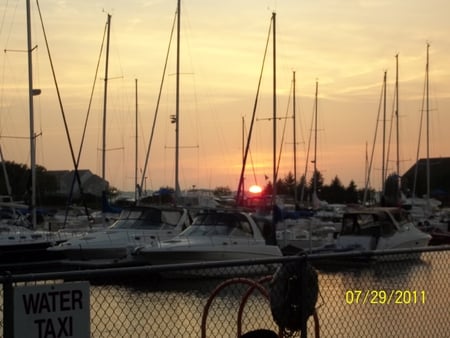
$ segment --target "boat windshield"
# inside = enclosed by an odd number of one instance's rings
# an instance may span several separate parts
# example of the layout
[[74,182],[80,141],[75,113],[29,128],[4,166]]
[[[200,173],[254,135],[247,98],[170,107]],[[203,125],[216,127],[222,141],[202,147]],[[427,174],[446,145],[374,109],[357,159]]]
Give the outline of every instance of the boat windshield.
[[412,221],[412,217],[409,213],[404,210],[400,209],[398,209],[396,210],[391,212],[392,217],[393,217],[398,224],[400,226],[404,225],[407,223],[413,222]]
[[136,210],[130,209],[132,210],[123,210],[119,219],[110,227],[113,229],[160,229],[163,227],[176,227],[182,215],[181,210],[166,210],[154,209]]
[[398,226],[401,226],[409,222],[407,213],[400,211],[382,211],[371,213],[364,212],[362,213],[352,213],[344,215],[343,220],[343,226],[341,231],[341,235],[364,236],[381,237],[389,237],[398,231]]
[[219,213],[212,213],[210,214],[200,214],[196,216],[191,225],[184,231],[183,235],[198,235],[203,236],[207,235],[232,236],[254,236],[248,219],[243,214]]
[[344,215],[343,220],[343,225],[341,235],[346,235],[369,236],[378,237],[380,234],[380,229],[379,220],[377,215],[364,213],[354,213]]

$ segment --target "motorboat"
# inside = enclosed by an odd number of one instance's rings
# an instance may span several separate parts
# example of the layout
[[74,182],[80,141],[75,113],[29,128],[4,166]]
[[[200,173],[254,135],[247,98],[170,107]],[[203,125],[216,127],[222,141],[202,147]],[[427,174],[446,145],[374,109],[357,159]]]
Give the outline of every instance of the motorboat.
[[304,224],[299,223],[295,224],[289,224],[284,227],[279,227],[276,231],[276,237],[278,245],[280,246],[283,252],[288,255],[294,254],[303,251],[310,252],[315,249],[320,248],[328,244],[333,243],[334,235],[336,232],[336,228],[332,225],[325,224],[316,220],[318,219],[307,219]]
[[172,239],[160,242],[156,242],[137,248],[135,254],[145,259],[149,264],[156,265],[235,260],[258,259],[278,257],[282,256],[280,248],[275,244],[269,244],[262,234],[264,230],[259,227],[257,221],[247,212],[226,209],[224,210],[211,210],[198,213],[189,227]]
[[89,232],[48,249],[51,252],[64,254],[64,264],[83,267],[105,267],[135,265],[140,265],[139,257],[132,255],[135,248],[169,239],[178,234],[191,224],[188,209],[168,206],[161,206],[136,206],[123,209],[118,220],[107,229]]
[[420,214],[411,212],[417,208],[412,208],[407,210],[412,216],[415,221],[415,223],[419,229],[431,235],[430,245],[446,245],[450,244],[450,210],[445,208],[437,210],[431,210],[431,212],[423,212]]
[[[98,229],[101,227],[106,228],[107,226],[103,224],[103,218],[101,212],[95,212],[89,211],[89,214],[86,214],[86,210],[84,208],[71,206],[70,208],[58,210],[47,217],[47,223],[49,228],[54,229],[62,229],[73,232],[85,232],[91,229]],[[106,224],[106,218],[105,221]]]
[[450,244],[450,219],[447,214],[445,220],[444,218],[438,219],[431,217],[424,221],[423,223],[421,222],[418,226],[419,229],[431,235],[431,239],[429,245],[446,245]]
[[[315,251],[315,253],[349,252],[356,251],[364,253],[367,252],[388,251],[394,249],[401,249],[425,247],[430,243],[431,236],[417,228],[408,213],[404,210],[400,208],[388,207],[375,207],[350,210],[344,213],[342,221],[342,228],[334,243],[323,247]],[[384,255],[379,257],[389,257]]]
[[342,222],[337,220],[342,220],[342,215],[337,214],[331,207],[328,209],[322,209],[307,217],[298,217],[296,212],[286,212],[284,208],[281,213],[283,217],[277,222],[276,229],[277,244],[281,247],[283,252],[288,255],[297,253],[300,251],[310,251],[328,244],[332,243],[334,235],[340,231]]
[[9,224],[6,222],[0,222],[0,263],[2,268],[11,267],[18,264],[25,264],[47,261],[57,257],[48,253],[47,248],[57,245],[71,238],[71,234],[63,232],[53,231],[34,230],[24,226]]

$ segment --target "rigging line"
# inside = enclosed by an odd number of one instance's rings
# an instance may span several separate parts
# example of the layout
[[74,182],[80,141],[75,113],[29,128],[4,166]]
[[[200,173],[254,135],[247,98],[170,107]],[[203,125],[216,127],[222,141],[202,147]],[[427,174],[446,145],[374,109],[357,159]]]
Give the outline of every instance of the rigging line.
[[[249,150],[250,159],[252,167],[253,177],[254,175],[254,181],[257,186],[258,184],[257,178],[256,176],[256,172],[253,159],[251,150]],[[245,129],[245,124],[244,127]]]
[[291,96],[293,83],[291,81],[291,85],[289,93],[288,102],[284,119],[284,123],[282,137],[280,145],[280,148],[278,157],[278,161],[276,171],[276,177],[278,177],[278,174],[281,160],[281,156],[283,148],[284,140],[286,132],[286,127],[288,118],[288,112],[289,114]]
[[316,108],[316,101],[314,101],[313,108],[313,112],[311,120],[309,137],[308,140],[307,150],[306,157],[304,175],[303,173],[304,180],[304,184],[302,185],[300,201],[304,203],[304,195],[307,182],[307,177],[309,161],[309,157],[311,145],[313,128],[314,123],[314,119]]
[[[426,85],[426,73],[425,75],[422,99],[420,119],[419,123],[418,140],[417,148],[416,153],[416,164],[414,172],[413,188],[412,192],[412,196],[415,197],[416,191],[417,186],[415,185],[417,184],[419,161],[421,140],[423,127],[424,113],[425,109]],[[429,66],[426,66],[426,71],[428,67]]]
[[4,135],[0,135],[0,139],[4,138],[5,139],[29,139],[29,136],[12,136]]
[[[254,105],[253,109],[251,122],[245,151],[243,161],[237,193],[236,202],[239,202],[240,200],[243,188],[244,178],[245,167],[250,145],[251,138],[255,120],[256,112],[258,101],[262,80],[263,72],[267,54],[269,44],[270,40],[270,34],[272,27],[273,19],[270,22],[268,34],[264,53],[263,60],[260,73]],[[275,185],[275,182],[272,182],[273,186]]]
[[[2,64],[2,73],[1,86],[0,103],[0,107],[3,107],[4,90],[5,86],[4,87],[5,79],[6,59],[6,57],[5,57]],[[2,19],[0,25],[0,36],[2,36],[3,29],[5,21],[7,11],[6,9],[3,13]],[[5,8],[8,8],[9,4],[8,0],[6,4],[5,3]],[[2,126],[0,123],[0,136],[2,133]],[[7,37],[7,43],[9,40],[10,32]],[[5,55],[6,53],[6,48],[4,51]]]
[[105,24],[105,27],[101,46],[97,64],[96,67],[94,79],[91,91],[89,100],[88,107],[84,124],[82,136],[78,154],[77,159],[77,165],[79,165],[80,160],[83,146],[84,144],[86,134],[87,126],[90,114],[93,98],[96,84],[100,65],[103,52],[104,43],[106,37],[107,27]]
[[[390,126],[388,135],[388,139],[386,157],[385,166],[386,170],[384,180],[386,180],[388,175],[387,172],[389,169],[389,162],[391,162],[390,158],[391,144],[393,131],[393,127],[395,119],[394,119],[396,112],[396,111],[395,107],[397,98],[396,92],[394,89],[394,99],[392,102],[392,111],[391,115]],[[398,176],[401,173],[397,173]]]
[[[0,36],[2,35],[1,32],[2,34],[4,24],[7,11],[5,10],[3,13],[3,14],[0,24]],[[5,5],[5,8],[8,8],[8,2],[10,1],[7,1]]]
[[366,205],[367,195],[370,183],[370,178],[372,169],[374,154],[375,145],[377,138],[378,129],[380,116],[381,112],[383,93],[385,84],[383,83],[381,90],[377,117],[376,122],[377,120],[374,136],[372,148],[371,155],[368,168],[367,170],[367,174],[364,191],[363,200],[363,205]]
[[[79,185],[80,192],[81,196],[84,196],[80,177],[78,170],[77,160],[76,162],[73,146],[71,140],[63,105],[58,84],[52,59],[50,51],[47,37],[40,8],[39,1],[36,1],[44,38],[51,68],[53,78],[55,86],[57,93],[58,100],[64,124],[66,134],[68,141],[72,159],[74,165],[75,173],[76,178]],[[85,202],[84,198],[82,198],[86,215],[89,215],[89,211]],[[67,216],[67,210],[66,212],[66,218]]]
[[[13,10],[13,12],[12,19],[10,24],[9,31],[6,35],[7,37],[5,43],[6,46],[9,45],[9,41],[12,34],[11,33],[15,19],[19,3],[17,0],[16,5]],[[0,34],[3,29],[3,21],[6,16],[7,10],[5,10],[4,15],[4,16],[2,19],[2,26],[0,30]],[[8,1],[5,6],[5,8],[8,8]],[[1,37],[1,33],[0,35]]]
[[148,144],[145,161],[142,173],[141,182],[141,187],[143,187],[147,169],[149,158],[152,143],[154,135],[157,117],[158,115],[162,92],[167,69],[169,56],[175,27],[176,23],[176,19],[178,14],[178,8],[175,14],[169,40],[168,48],[167,51],[164,65],[162,77],[159,90],[155,111],[151,132]]
[[[105,28],[101,46],[98,60],[95,73],[93,84],[88,105],[88,107],[85,120],[79,149],[76,161],[76,167],[78,168],[80,163],[82,151],[84,143],[90,112],[94,93],[96,81],[100,64],[103,48],[104,43],[107,29],[106,30],[106,25]],[[67,209],[71,203],[71,201],[75,184],[76,177],[74,176],[72,180],[69,196]]]

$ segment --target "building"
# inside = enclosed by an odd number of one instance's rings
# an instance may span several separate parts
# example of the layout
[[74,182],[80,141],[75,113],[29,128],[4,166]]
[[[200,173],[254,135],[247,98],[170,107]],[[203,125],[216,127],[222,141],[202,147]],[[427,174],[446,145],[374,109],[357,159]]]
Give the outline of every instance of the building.
[[[79,175],[83,192],[86,195],[91,195],[97,197],[101,197],[103,192],[109,187],[109,183],[97,175],[93,174],[90,170],[78,170]],[[56,170],[54,171],[47,171],[47,174],[54,177],[57,184],[57,188],[54,195],[69,196],[71,189],[73,183],[75,178],[75,170]],[[73,186],[73,190],[72,195],[73,199],[77,199],[81,197],[78,183],[77,183],[75,179],[75,183]]]
[[[445,205],[450,205],[450,157],[443,158],[429,158],[430,168],[430,197],[440,200]],[[414,165],[403,174],[402,179],[402,189],[411,197],[415,188],[415,196],[422,197],[426,195],[427,191],[427,159],[419,159]],[[416,183],[414,188],[414,182]]]

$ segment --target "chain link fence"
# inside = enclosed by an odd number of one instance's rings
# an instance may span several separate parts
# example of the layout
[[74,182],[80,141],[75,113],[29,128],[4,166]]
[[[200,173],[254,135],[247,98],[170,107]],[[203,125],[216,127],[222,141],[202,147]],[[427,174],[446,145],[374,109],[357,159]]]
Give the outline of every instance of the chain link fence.
[[[0,333],[4,337],[13,337],[10,290],[25,285],[57,285],[64,282],[89,281],[89,313],[90,337],[303,337],[449,337],[450,327],[450,247],[434,247],[418,251],[398,251],[389,255],[373,253],[369,256],[352,254],[293,256],[265,261],[208,263],[170,266],[125,268],[96,271],[77,271],[3,276]],[[56,337],[59,333],[42,329],[41,337]]]

